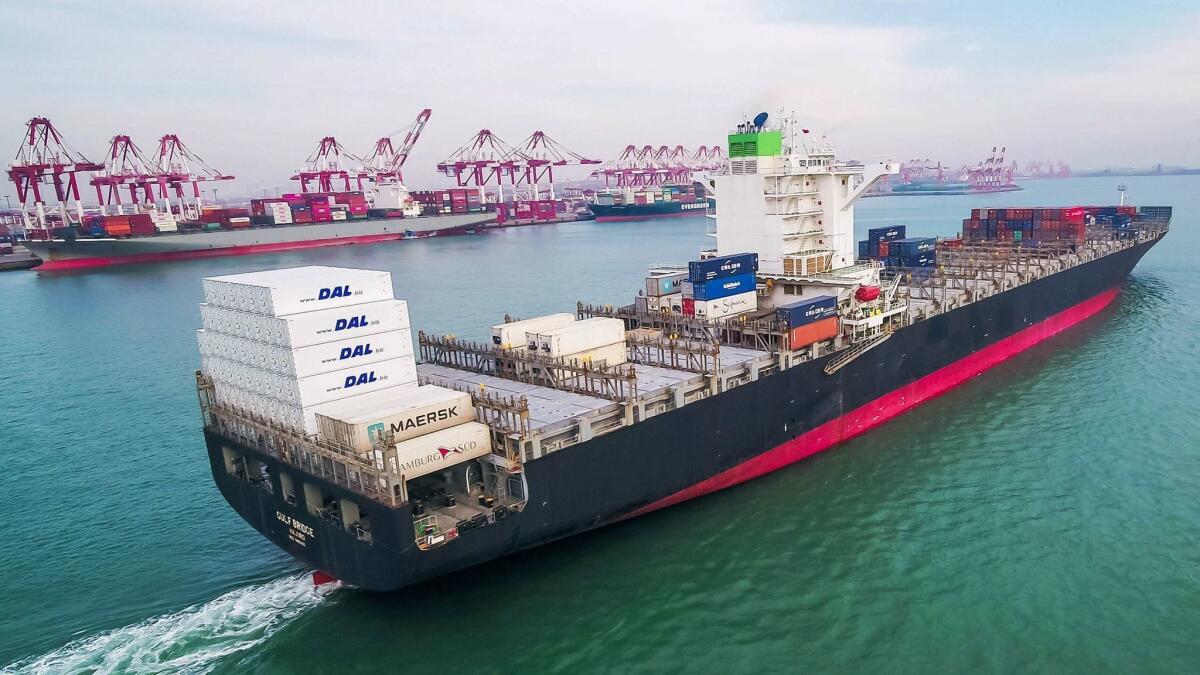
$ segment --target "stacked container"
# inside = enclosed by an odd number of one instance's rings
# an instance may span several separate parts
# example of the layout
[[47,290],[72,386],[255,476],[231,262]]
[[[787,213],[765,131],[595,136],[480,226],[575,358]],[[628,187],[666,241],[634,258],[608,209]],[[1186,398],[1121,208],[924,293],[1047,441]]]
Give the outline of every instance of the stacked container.
[[682,313],[712,319],[721,319],[752,311],[757,310],[756,274],[758,267],[758,255],[754,253],[742,253],[689,262],[688,280],[683,286]]
[[205,372],[215,380],[217,400],[239,406],[311,434],[316,432],[315,406],[383,390],[415,387],[417,378],[406,304],[393,298],[390,273],[315,266],[208,278],[203,283],[205,303],[201,305],[203,329],[197,333]]
[[526,333],[528,349],[544,356],[556,357],[588,363],[602,361],[611,367],[627,362],[624,322],[619,319],[597,317],[571,323],[563,327],[551,329],[540,328]]
[[493,344],[503,349],[526,350],[530,345],[528,334],[555,330],[569,326],[575,323],[575,315],[570,313],[558,313],[545,316],[499,324],[491,327]]
[[809,346],[816,342],[831,339],[838,334],[837,297],[829,295],[823,295],[796,301],[776,308],[777,318],[788,327],[790,349],[795,350]]

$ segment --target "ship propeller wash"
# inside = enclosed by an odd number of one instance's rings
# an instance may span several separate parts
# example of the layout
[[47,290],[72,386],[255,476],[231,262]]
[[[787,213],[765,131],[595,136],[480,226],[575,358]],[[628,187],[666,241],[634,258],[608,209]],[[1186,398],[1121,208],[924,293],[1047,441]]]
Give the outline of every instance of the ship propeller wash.
[[334,268],[304,268],[205,279],[201,367],[196,377],[211,473],[232,508],[273,543],[324,574],[365,589],[392,590],[681,502],[761,476],[859,435],[1094,315],[1112,302],[1138,260],[1169,231],[1170,207],[1092,207],[979,210],[964,222],[964,238],[910,238],[899,227],[876,230],[856,249],[853,205],[877,178],[897,172],[896,162],[865,165],[840,162],[830,144],[797,133],[790,119],[770,126],[764,113],[729,132],[726,165],[704,178],[715,203],[715,248],[688,262],[654,264],[632,304],[596,306],[578,304],[573,311],[522,320],[498,316],[488,343],[411,331],[406,303],[394,298],[388,273]]

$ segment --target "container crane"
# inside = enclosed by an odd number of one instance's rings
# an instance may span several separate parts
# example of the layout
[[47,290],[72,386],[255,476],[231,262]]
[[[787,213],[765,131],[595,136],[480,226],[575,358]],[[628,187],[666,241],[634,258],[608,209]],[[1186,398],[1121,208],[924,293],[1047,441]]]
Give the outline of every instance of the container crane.
[[95,187],[101,215],[110,215],[110,207],[118,215],[123,215],[125,211],[121,198],[121,188],[128,188],[131,208],[134,213],[141,211],[145,205],[155,202],[155,187],[159,186],[159,194],[165,195],[165,180],[164,173],[154,160],[146,157],[138,146],[126,134],[117,134],[111,139],[103,170],[93,173],[90,184]]
[[[47,211],[41,185],[45,183],[53,184],[58,204],[58,215],[64,225],[82,221],[83,211],[76,173],[103,170],[105,165],[93,162],[69,146],[48,118],[35,116],[26,123],[27,130],[13,160],[8,167],[8,175],[14,184],[18,200],[22,206],[22,218],[25,229],[42,229],[48,239],[51,218]],[[74,202],[74,222],[67,204],[68,200]],[[30,222],[30,208],[35,218]]]
[[488,129],[481,129],[465,144],[437,165],[437,170],[447,176],[454,177],[459,187],[478,187],[482,198],[485,194],[485,188],[494,183],[497,187],[497,201],[504,202],[503,179],[505,175],[511,176],[514,170],[514,163],[521,155],[516,149],[506,143]]
[[421,111],[412,125],[405,130],[405,135],[399,149],[395,149],[391,139],[400,132],[382,137],[377,140],[373,150],[363,161],[363,169],[368,175],[368,179],[378,184],[393,182],[403,184],[402,167],[414,147],[431,115],[431,109],[427,108]]
[[[160,195],[163,199],[165,211],[171,213],[170,192],[174,193],[179,202],[179,216],[188,220],[198,219],[203,205],[200,183],[233,180],[236,176],[224,174],[211,166],[187,147],[176,134],[166,134],[160,138],[156,165],[161,172]],[[189,202],[184,190],[184,184],[191,184],[191,201]]]
[[718,170],[726,160],[720,146],[702,146],[690,154],[684,146],[678,145],[673,147],[664,145],[657,148],[647,145],[639,148],[635,145],[627,145],[617,158],[605,163],[591,174],[594,178],[604,178],[606,187],[629,188],[647,187],[668,184],[690,183],[696,172]]
[[335,179],[343,181],[344,186],[343,191],[349,192],[351,188],[351,179],[355,179],[358,191],[363,191],[363,180],[369,176],[361,167],[366,163],[363,159],[345,151],[342,145],[331,135],[320,140],[316,149],[306,160],[304,168],[300,169],[290,179],[300,181],[301,193],[308,193],[310,182],[316,181],[316,192],[321,193],[334,192],[333,183]]
[[544,179],[549,182],[549,199],[556,199],[553,172],[555,167],[563,167],[571,165],[596,165],[601,164],[600,160],[590,159],[566,148],[538,129],[522,142],[521,146],[515,149],[509,157],[511,164],[509,170],[514,191],[522,184],[530,186],[534,199],[538,198],[539,191],[538,186]]

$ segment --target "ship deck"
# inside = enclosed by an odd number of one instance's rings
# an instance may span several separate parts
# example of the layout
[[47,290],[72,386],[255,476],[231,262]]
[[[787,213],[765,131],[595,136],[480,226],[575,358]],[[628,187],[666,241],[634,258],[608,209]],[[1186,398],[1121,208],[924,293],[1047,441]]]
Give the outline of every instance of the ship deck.
[[[481,390],[506,396],[525,397],[528,402],[530,431],[545,433],[576,424],[583,417],[620,412],[621,404],[611,400],[434,364],[422,363],[417,366],[418,374],[424,382],[461,390]],[[686,391],[705,386],[707,378],[704,374],[649,364],[634,364],[637,377],[639,399],[649,401],[675,391]],[[772,357],[769,352],[723,345],[720,350],[721,376],[734,377],[744,372],[751,362]]]

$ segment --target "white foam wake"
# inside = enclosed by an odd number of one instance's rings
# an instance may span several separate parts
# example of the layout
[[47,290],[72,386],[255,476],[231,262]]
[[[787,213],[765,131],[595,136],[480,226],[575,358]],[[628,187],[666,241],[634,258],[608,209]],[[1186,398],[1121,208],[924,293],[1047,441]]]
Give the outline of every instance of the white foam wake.
[[203,604],[75,641],[49,653],[19,661],[0,670],[0,674],[125,673],[207,673],[224,657],[249,649],[262,642],[305,610],[319,603],[328,592],[317,593],[308,573],[298,577],[286,577],[260,585],[236,589]]

